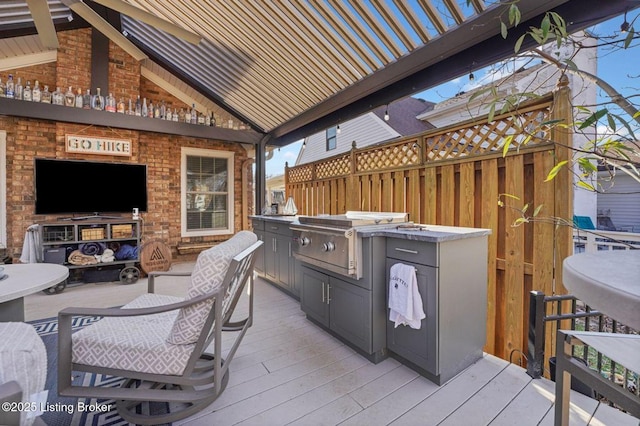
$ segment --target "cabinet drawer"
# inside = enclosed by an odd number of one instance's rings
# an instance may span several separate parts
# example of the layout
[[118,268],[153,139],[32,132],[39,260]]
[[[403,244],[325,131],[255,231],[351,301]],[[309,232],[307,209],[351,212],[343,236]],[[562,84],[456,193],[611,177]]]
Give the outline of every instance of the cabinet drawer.
[[281,223],[275,222],[265,221],[264,226],[265,231],[275,233],[281,235],[288,236],[292,236],[288,223]]
[[396,259],[419,264],[436,267],[438,266],[437,251],[437,244],[425,242],[408,240],[393,238],[389,238],[387,241],[387,257],[395,258]]
[[254,231],[257,230],[264,230],[264,221],[256,219],[253,219],[252,222],[252,227]]

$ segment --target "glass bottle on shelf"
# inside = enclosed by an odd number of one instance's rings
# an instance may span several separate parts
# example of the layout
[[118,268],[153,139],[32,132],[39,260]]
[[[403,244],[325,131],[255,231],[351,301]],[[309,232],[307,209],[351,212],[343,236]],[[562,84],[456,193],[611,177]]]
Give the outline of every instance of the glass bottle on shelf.
[[71,86],[69,86],[68,90],[65,94],[65,106],[72,107],[75,105],[75,96],[74,94]]
[[173,113],[172,117],[172,121],[174,122],[178,122],[179,120],[179,115],[176,108],[175,107]]
[[105,108],[105,100],[104,96],[101,95],[101,90],[100,88],[96,88],[96,94],[92,99],[92,108],[95,110],[104,110]]
[[179,114],[178,113],[179,122],[185,122],[186,120],[186,111],[185,113],[184,108],[181,108]]
[[184,118],[184,122],[187,123],[191,123],[191,110],[189,109],[188,108],[185,112]]
[[172,116],[172,112],[170,108],[166,108],[165,115],[165,119],[169,121],[172,121],[173,117]]
[[41,90],[39,86],[39,81],[37,80],[36,79],[35,84],[32,90],[32,101],[35,102],[41,102]]
[[204,125],[206,126],[210,126],[210,116],[208,114],[204,114]]
[[148,109],[146,100],[146,96],[143,100],[141,111],[141,116],[143,117],[147,117],[148,115]]
[[157,101],[155,105],[154,104],[153,117],[157,119],[161,118],[160,109],[159,103]]
[[83,100],[84,102],[84,98],[82,92],[80,88],[78,88],[77,93],[75,99],[75,107],[78,108],[82,108],[84,107]]
[[60,92],[60,87],[57,87],[55,91],[53,92],[52,97],[52,103],[55,105],[64,105],[64,97],[61,91]]
[[147,112],[146,116],[149,118],[153,118],[154,114],[154,108],[152,100],[150,98],[148,108],[147,107]]
[[137,116],[141,116],[142,106],[139,94],[137,97],[137,99],[135,105],[135,115]]
[[91,109],[92,105],[92,96],[90,92],[90,89],[87,89],[83,97],[83,108],[86,109]]
[[195,106],[195,104],[192,104],[191,115],[191,124],[197,124],[197,112]]
[[23,100],[28,101],[32,101],[32,94],[31,85],[30,81],[27,81],[25,88],[24,86],[23,95]]
[[216,123],[215,117],[212,111],[211,113],[210,122],[210,126],[215,127]]
[[1,77],[0,80],[0,97],[6,97],[6,87],[4,83],[3,84]]
[[127,115],[134,115],[135,113],[134,109],[132,107],[132,102],[131,98],[129,98],[128,103],[128,108],[126,112]]
[[197,124],[200,125],[204,125],[205,123],[205,117],[204,113],[200,112],[201,113],[197,113]]
[[13,75],[9,73],[8,79],[6,85],[6,90],[5,94],[6,98],[14,99],[15,95],[15,85],[13,79]]
[[19,76],[15,87],[15,94],[14,98],[16,99],[23,100],[23,87],[21,79]]
[[52,95],[47,84],[46,86],[45,84],[44,89],[41,94],[41,102],[44,103],[52,103]]
[[160,108],[160,118],[162,119],[166,119],[166,113],[167,109],[164,100],[162,100]]
[[117,113],[125,114],[125,103],[123,98],[121,97],[118,102],[116,108]]
[[109,94],[105,100],[105,110],[108,112],[115,113],[116,111],[116,102],[114,96],[110,92]]

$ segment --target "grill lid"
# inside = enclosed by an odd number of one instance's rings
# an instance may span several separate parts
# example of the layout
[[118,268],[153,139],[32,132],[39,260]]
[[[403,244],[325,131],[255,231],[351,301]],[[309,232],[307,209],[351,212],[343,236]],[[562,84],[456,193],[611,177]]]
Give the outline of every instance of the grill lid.
[[402,223],[407,222],[408,213],[388,212],[374,212],[352,211],[348,211],[343,215],[329,215],[307,216],[300,216],[298,220],[300,224],[321,225],[348,229],[356,226],[373,225],[382,225],[394,223]]

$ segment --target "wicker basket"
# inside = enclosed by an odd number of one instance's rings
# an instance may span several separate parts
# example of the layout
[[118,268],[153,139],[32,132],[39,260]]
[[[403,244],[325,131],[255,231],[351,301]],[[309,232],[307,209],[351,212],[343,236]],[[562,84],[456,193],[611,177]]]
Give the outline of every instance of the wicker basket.
[[82,240],[86,241],[87,240],[101,240],[105,238],[105,232],[104,228],[86,228],[81,230],[81,234]]
[[133,226],[130,224],[121,224],[119,225],[113,225],[111,231],[111,238],[128,238],[132,237],[133,233]]

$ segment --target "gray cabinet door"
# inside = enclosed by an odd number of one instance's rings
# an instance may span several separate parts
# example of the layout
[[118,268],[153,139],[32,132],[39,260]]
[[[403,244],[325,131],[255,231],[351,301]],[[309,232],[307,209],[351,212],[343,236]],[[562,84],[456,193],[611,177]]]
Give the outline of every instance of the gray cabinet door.
[[293,261],[291,253],[291,237],[279,235],[275,235],[275,246],[276,272],[278,283],[282,285],[285,289],[290,289],[290,262]]
[[269,279],[273,281],[277,281],[278,271],[278,262],[276,248],[277,241],[276,238],[276,234],[269,232],[265,232],[264,250],[265,264],[265,274]]
[[429,372],[435,375],[439,374],[438,367],[438,283],[437,268],[412,263],[391,258],[387,258],[387,284],[389,280],[389,269],[396,263],[404,263],[415,267],[419,291],[423,301],[423,308],[427,318],[422,320],[420,329],[416,329],[403,325],[396,327],[394,323],[388,320],[388,311],[387,315],[387,343],[388,349]]
[[327,294],[329,282],[329,277],[326,275],[303,266],[301,268],[302,274],[301,308],[308,316],[326,327],[329,327],[329,306],[327,303]]
[[264,257],[265,249],[265,244],[266,246],[264,231],[256,230],[254,228],[254,232],[257,236],[258,240],[263,241],[264,244],[259,247],[256,252],[255,257],[255,261],[254,268],[259,274],[264,274],[265,268],[265,255]]
[[370,354],[372,349],[371,292],[360,287],[348,283],[335,278],[331,276],[328,295],[330,311],[330,329],[346,339],[350,342]]

